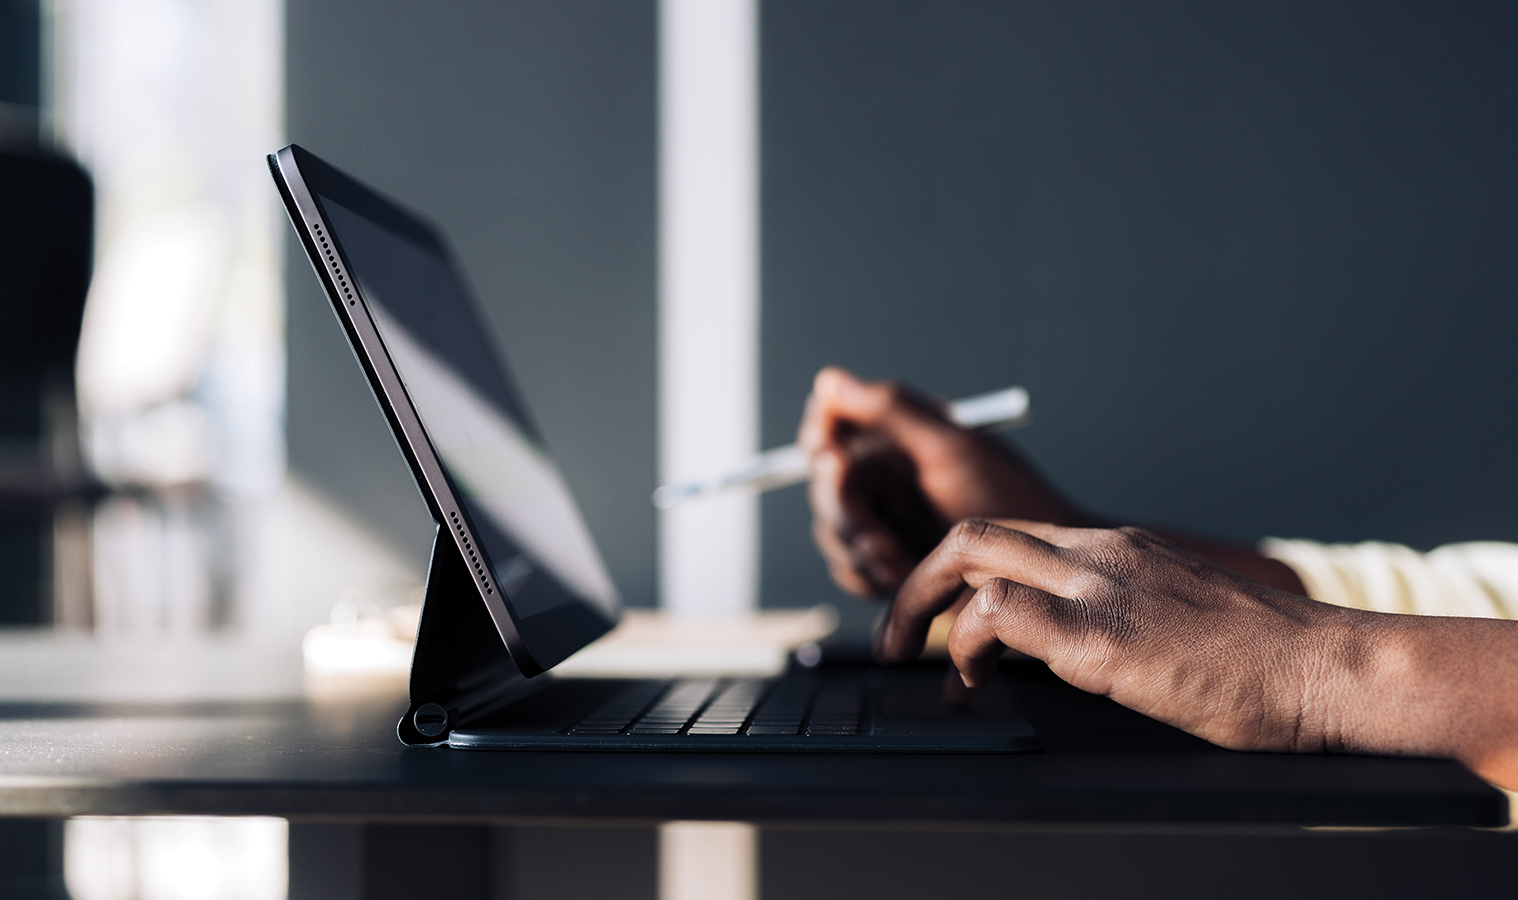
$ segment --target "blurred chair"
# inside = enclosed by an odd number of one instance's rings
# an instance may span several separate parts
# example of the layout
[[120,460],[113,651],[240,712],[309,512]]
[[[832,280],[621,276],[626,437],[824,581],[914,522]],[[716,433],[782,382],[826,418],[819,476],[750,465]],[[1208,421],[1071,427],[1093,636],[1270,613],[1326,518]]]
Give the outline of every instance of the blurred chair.
[[[0,348],[0,624],[52,623],[89,624],[70,620],[88,616],[88,500],[91,493],[81,465],[74,395],[74,364],[92,260],[93,190],[89,177],[74,163],[45,155],[0,151]],[[80,577],[87,593],[80,599],[78,587],[58,583]],[[54,608],[59,596],[63,605],[79,609]],[[83,540],[86,551],[70,546]]]

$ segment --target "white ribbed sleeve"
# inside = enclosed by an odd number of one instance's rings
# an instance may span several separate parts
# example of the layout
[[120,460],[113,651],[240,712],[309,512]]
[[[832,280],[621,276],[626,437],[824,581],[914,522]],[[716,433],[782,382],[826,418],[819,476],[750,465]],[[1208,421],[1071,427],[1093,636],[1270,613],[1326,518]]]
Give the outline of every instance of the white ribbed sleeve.
[[1518,543],[1482,542],[1450,544],[1424,554],[1402,545],[1374,542],[1354,544],[1323,544],[1311,541],[1267,538],[1260,542],[1261,554],[1279,560],[1294,569],[1312,598],[1337,605],[1383,612],[1432,615],[1518,618]]

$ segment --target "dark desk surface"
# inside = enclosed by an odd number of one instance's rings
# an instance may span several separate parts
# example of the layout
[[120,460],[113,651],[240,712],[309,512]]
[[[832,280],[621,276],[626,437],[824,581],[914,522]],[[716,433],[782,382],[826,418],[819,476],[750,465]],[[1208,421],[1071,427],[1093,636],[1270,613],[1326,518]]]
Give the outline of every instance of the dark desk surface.
[[393,734],[401,699],[153,704],[0,703],[0,815],[49,817],[85,814],[262,814],[301,818],[508,820],[513,819],[711,819],[765,821],[846,821],[1055,823],[1219,823],[1363,826],[1500,825],[1507,821],[1507,799],[1452,761],[1233,753],[1215,747],[1062,684],[1037,666],[1015,668],[1019,693],[1046,745],[1045,753],[1017,756],[870,756],[703,754],[497,753],[402,748]]

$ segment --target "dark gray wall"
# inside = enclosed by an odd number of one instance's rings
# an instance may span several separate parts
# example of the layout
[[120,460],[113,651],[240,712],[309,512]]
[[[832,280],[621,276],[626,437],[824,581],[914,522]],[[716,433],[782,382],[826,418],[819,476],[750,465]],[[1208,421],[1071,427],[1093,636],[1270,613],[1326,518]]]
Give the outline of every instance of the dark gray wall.
[[0,0],[0,102],[35,108],[39,106],[41,77],[40,64],[40,13],[38,0]]
[[[1021,382],[1034,390],[1036,420],[1017,440],[1080,502],[1119,519],[1180,525],[1243,539],[1274,533],[1337,540],[1384,538],[1423,546],[1469,538],[1517,539],[1518,362],[1514,354],[1518,182],[1514,12],[1504,5],[971,3],[769,2],[763,3],[763,435],[768,444],[789,441],[811,373],[828,361],[955,395]],[[638,603],[654,597],[654,519],[645,499],[654,479],[655,49],[654,3],[359,4],[350,0],[293,0],[289,10],[290,136],[432,216],[447,230],[623,589]],[[422,558],[431,526],[304,264],[290,266],[291,464]],[[764,596],[771,606],[835,598],[807,537],[803,496],[794,488],[764,502]]]
[[[1462,538],[1518,539],[1518,277],[1518,8],[1508,4],[1110,2],[966,3],[770,0],[763,5],[763,435],[770,444],[790,439],[813,371],[831,361],[952,396],[1021,382],[1033,391],[1035,423],[1016,440],[1082,504],[1127,521],[1176,524],[1247,540],[1269,534],[1337,540],[1390,539],[1425,547]],[[834,595],[807,539],[803,494],[794,488],[764,503],[765,601],[799,604]]]
[[[289,137],[433,219],[450,238],[490,326],[582,506],[620,587],[632,603],[648,604],[654,599],[654,515],[647,496],[654,486],[655,124],[655,21],[653,0],[558,0],[428,3],[291,0],[287,8]],[[289,271],[289,441],[291,466],[387,535],[422,567],[430,544],[432,524],[308,266],[292,241]]]

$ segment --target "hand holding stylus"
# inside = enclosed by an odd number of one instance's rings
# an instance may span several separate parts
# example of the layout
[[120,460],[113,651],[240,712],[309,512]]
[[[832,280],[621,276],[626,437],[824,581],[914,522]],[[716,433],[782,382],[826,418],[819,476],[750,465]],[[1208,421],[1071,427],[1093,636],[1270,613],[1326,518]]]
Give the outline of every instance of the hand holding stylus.
[[1012,516],[1073,525],[1084,520],[1071,504],[1055,492],[1013,448],[981,431],[962,426],[945,408],[893,383],[864,381],[843,370],[829,367],[818,373],[799,431],[798,444],[809,462],[814,537],[827,562],[833,578],[843,589],[858,595],[891,596],[912,569],[943,537],[952,523],[969,517]]
[[[671,508],[687,500],[706,494],[739,489],[762,492],[801,483],[810,477],[808,454],[799,444],[792,444],[771,449],[756,457],[746,465],[714,477],[690,480],[661,486],[653,493],[653,503],[660,509]],[[992,433],[1019,427],[1028,422],[1029,394],[1024,388],[1015,386],[997,391],[949,402],[944,410],[948,420],[961,427]]]

